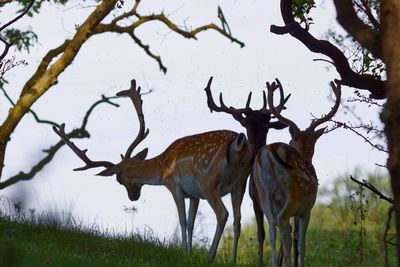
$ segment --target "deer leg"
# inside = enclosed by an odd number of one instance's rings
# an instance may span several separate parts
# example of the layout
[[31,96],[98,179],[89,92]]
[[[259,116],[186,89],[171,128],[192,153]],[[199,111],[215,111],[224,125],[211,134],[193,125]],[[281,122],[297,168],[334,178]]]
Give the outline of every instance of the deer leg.
[[211,262],[214,260],[218,246],[220,240],[229,214],[226,208],[223,203],[221,197],[216,193],[218,192],[204,192],[206,198],[214,212],[216,216],[217,222],[216,230],[214,236],[213,241],[208,253],[208,261]]
[[180,189],[176,187],[175,192],[175,194],[172,190],[174,200],[177,207],[180,225],[181,226],[182,246],[186,251],[188,249],[187,242],[187,238],[186,231],[187,233],[186,226],[186,217],[185,204],[184,197]]
[[189,214],[187,227],[188,233],[188,244],[189,252],[193,251],[192,250],[192,240],[194,225],[197,212],[199,204],[199,199],[197,198],[190,198]]
[[279,214],[277,218],[278,225],[280,233],[281,244],[283,245],[283,249],[285,265],[286,267],[290,267],[292,266],[291,257],[291,248],[292,244],[291,231],[289,223],[289,218],[290,218],[286,213],[285,207]]
[[257,194],[257,190],[254,182],[253,175],[251,174],[249,182],[249,193],[252,200],[254,213],[255,215],[257,227],[258,243],[258,256],[259,264],[261,265],[263,261],[263,246],[265,238],[264,221],[264,215],[262,210],[260,206]]
[[298,219],[299,231],[299,247],[298,247],[300,259],[300,267],[304,267],[305,250],[306,244],[306,234],[309,221],[310,217],[310,213],[307,213],[307,214],[303,216]]
[[[294,237],[293,239],[294,259],[294,266],[297,267],[298,267],[297,259],[296,255],[298,255],[298,251],[297,247],[298,241],[298,237],[296,237],[298,231],[295,233],[294,231],[293,233]],[[283,263],[284,254],[283,249],[283,247],[281,243],[280,245],[279,251],[278,253],[277,266],[281,267]],[[290,232],[292,232],[292,229],[290,223],[289,226]],[[296,229],[293,230],[296,231]]]
[[269,233],[271,249],[271,253],[272,267],[276,267],[276,229],[276,223],[274,218],[272,218],[268,220],[269,224]]
[[277,262],[277,266],[281,267],[283,262],[283,259],[284,255],[282,243],[281,242],[279,249]]
[[299,219],[298,217],[294,217],[294,224],[293,237],[293,241],[294,259],[294,267],[298,267],[299,249]]
[[233,211],[234,219],[233,225],[234,233],[234,240],[232,250],[232,261],[235,265],[236,264],[236,260],[238,243],[240,235],[241,227],[241,206],[246,186],[246,181],[240,185],[236,185],[238,186],[232,190],[231,195],[231,199]]

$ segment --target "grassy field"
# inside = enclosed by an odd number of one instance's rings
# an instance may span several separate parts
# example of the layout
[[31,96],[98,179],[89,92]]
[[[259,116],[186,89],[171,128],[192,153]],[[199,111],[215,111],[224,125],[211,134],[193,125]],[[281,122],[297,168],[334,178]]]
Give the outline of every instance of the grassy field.
[[[104,234],[100,235],[94,232],[86,233],[78,229],[72,229],[68,230],[44,225],[33,225],[29,223],[18,223],[2,218],[0,222],[0,266],[24,266],[28,267],[43,266],[63,266],[68,267],[77,266],[81,267],[86,266],[175,266],[207,266],[205,261],[206,255],[206,251],[200,249],[189,255],[176,246],[148,237],[144,238],[135,235],[119,237],[113,234]],[[213,266],[229,266],[220,259]]]
[[[25,215],[10,216],[3,213],[0,217],[0,266],[25,266],[29,267],[42,266],[78,266],[230,266],[231,246],[232,235],[230,228],[226,230],[218,252],[216,262],[210,265],[205,261],[207,253],[206,249],[197,248],[192,254],[185,253],[178,246],[167,241],[161,241],[151,236],[140,236],[133,234],[118,234],[105,230],[100,231],[96,225],[90,226],[83,226],[72,218],[61,223],[59,217],[52,215]],[[329,194],[330,201],[324,204],[319,204],[314,207],[307,237],[306,266],[384,266],[384,250],[382,238],[386,222],[388,205],[370,194],[351,185],[346,185],[347,181],[340,181],[330,190],[321,190],[322,194]],[[255,223],[243,226],[239,247],[238,266],[257,266],[257,240]],[[395,266],[395,251],[393,246],[389,245],[388,256],[389,266]],[[265,266],[270,266],[270,248],[267,236],[265,247]],[[394,233],[391,229],[389,237]]]

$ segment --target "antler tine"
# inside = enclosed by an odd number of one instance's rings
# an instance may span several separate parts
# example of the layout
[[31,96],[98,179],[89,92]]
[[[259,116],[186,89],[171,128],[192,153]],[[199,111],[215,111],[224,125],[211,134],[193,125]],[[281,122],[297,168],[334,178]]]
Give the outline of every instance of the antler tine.
[[247,102],[246,103],[246,107],[244,108],[248,109],[252,109],[250,107],[251,98],[252,96],[252,92],[250,92],[248,96]]
[[281,99],[280,105],[277,107],[274,106],[273,99],[273,95],[274,91],[278,88],[282,88],[282,87],[278,79],[275,80],[278,82],[273,82],[272,84],[266,83],[268,92],[268,96],[267,98],[268,102],[269,110],[278,120],[287,125],[298,133],[301,130],[299,128],[294,122],[287,118],[283,117],[280,113],[282,109],[282,107],[290,97],[290,93],[284,100]]
[[246,112],[251,111],[251,108],[247,108],[247,104],[246,103],[246,108],[242,109],[236,109],[232,107],[227,107],[224,102],[222,97],[222,93],[221,92],[219,96],[220,106],[217,106],[214,101],[212,96],[211,89],[211,85],[213,78],[214,77],[210,77],[209,82],[208,80],[207,86],[204,90],[206,91],[208,108],[209,107],[211,112],[215,111],[218,112],[224,112],[232,115]]
[[80,159],[86,163],[86,165],[82,167],[78,168],[75,168],[74,171],[80,171],[98,167],[105,167],[107,168],[116,165],[112,163],[107,161],[93,161],[88,158],[86,154],[87,150],[87,149],[82,150],[77,147],[72,141],[70,141],[66,133],[65,132],[65,123],[62,123],[58,129],[56,126],[53,126],[53,129],[56,134],[60,136],[67,146],[71,148],[71,149]]
[[286,109],[285,105],[289,98],[290,98],[291,94],[289,94],[285,99],[284,94],[284,93],[282,85],[279,80],[279,79],[276,78],[275,80],[278,86],[280,94],[280,102],[276,109],[279,112]]
[[[268,81],[266,84],[268,91],[270,90],[274,91],[278,88],[279,88],[280,96],[280,101],[279,105],[275,107],[275,109],[277,112],[281,112],[281,111],[286,109],[285,105],[289,98],[290,98],[291,94],[290,94],[286,97],[284,97],[283,87],[278,79],[275,79],[276,82],[273,82],[271,85]],[[266,101],[267,103],[265,91],[263,91],[263,108],[259,110],[264,113],[271,113],[271,111],[266,108]]]
[[332,80],[330,83],[331,88],[335,95],[336,100],[334,105],[328,114],[325,115],[318,119],[313,120],[310,125],[307,129],[314,131],[316,127],[330,120],[336,113],[340,105],[341,99],[341,86],[339,81],[335,79],[334,83]]
[[140,126],[139,132],[138,133],[135,139],[132,143],[128,148],[126,152],[124,157],[126,158],[130,158],[133,151],[139,143],[143,141],[147,136],[149,132],[149,129],[146,129],[145,125],[145,121],[142,106],[143,102],[141,98],[141,94],[140,93],[141,89],[140,85],[136,90],[136,83],[135,79],[131,79],[131,85],[130,89],[121,91],[116,94],[118,96],[126,96],[130,98],[135,108],[138,118]]
[[261,109],[262,110],[266,110],[267,108],[267,103],[266,94],[264,90],[263,91],[263,105]]

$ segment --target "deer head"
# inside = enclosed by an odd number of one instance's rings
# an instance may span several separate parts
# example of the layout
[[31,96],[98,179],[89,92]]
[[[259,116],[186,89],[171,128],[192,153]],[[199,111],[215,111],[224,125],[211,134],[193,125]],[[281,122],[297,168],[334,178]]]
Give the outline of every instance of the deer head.
[[131,79],[131,85],[130,89],[121,91],[117,93],[117,96],[126,96],[131,99],[137,114],[140,125],[139,131],[135,139],[126,151],[125,155],[121,155],[122,161],[116,164],[108,161],[93,161],[86,155],[87,149],[81,150],[71,141],[69,139],[65,132],[65,124],[63,124],[58,128],[53,125],[53,129],[81,160],[87,165],[74,169],[74,171],[81,171],[93,168],[104,167],[105,169],[96,175],[103,176],[111,176],[116,175],[119,183],[125,186],[126,190],[127,190],[129,199],[133,201],[138,200],[140,196],[141,188],[143,184],[135,182],[137,180],[130,177],[135,174],[131,174],[128,169],[135,165],[139,164],[146,158],[148,151],[147,147],[132,157],[132,153],[139,143],[145,139],[149,132],[146,128],[142,106],[141,92],[141,88],[136,86],[136,81]]
[[276,89],[282,90],[282,86],[279,80],[277,79],[271,84],[267,82],[268,96],[268,103],[271,113],[281,122],[289,126],[289,131],[291,136],[291,140],[289,144],[295,147],[302,155],[306,159],[311,162],[314,152],[316,142],[322,135],[325,131],[326,127],[316,129],[317,127],[330,120],[336,113],[339,107],[340,103],[341,93],[341,89],[340,85],[338,81],[330,82],[331,87],[335,96],[335,103],[330,112],[317,119],[313,119],[308,127],[304,130],[300,130],[298,126],[291,120],[285,117],[281,113],[281,109],[277,109],[274,105],[273,100],[273,94]]
[[[213,111],[220,112],[224,112],[232,115],[234,119],[238,121],[242,126],[246,128],[249,140],[254,146],[254,151],[257,152],[258,148],[266,144],[266,139],[269,129],[282,129],[288,126],[280,121],[270,121],[273,117],[271,111],[267,107],[267,103],[265,91],[263,91],[263,104],[262,108],[258,110],[254,110],[250,107],[252,92],[249,93],[245,107],[241,108],[227,107],[224,103],[221,92],[219,96],[220,106],[216,105],[213,99],[211,91],[211,85],[213,78],[211,76],[205,89],[207,96],[207,103],[212,113]],[[285,105],[289,98],[290,94],[286,97],[284,97],[283,89],[280,87],[280,102],[276,109],[280,111],[286,109]]]

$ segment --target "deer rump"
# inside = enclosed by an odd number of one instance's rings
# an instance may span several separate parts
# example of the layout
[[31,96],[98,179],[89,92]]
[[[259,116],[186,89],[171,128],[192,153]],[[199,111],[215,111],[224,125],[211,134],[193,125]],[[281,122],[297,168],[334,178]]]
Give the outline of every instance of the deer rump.
[[[318,184],[315,170],[311,163],[304,160],[295,148],[290,145],[283,143],[273,143],[260,149],[256,157],[253,170],[255,175],[255,181],[258,189],[262,191],[259,195],[264,196],[262,201],[273,203],[278,206],[273,207],[271,212],[277,216],[276,212],[283,209],[289,203],[298,207],[292,207],[295,212],[294,216],[302,215],[303,211],[300,207],[305,206],[314,205],[316,198],[316,192]],[[291,201],[295,199],[297,201]],[[308,203],[307,205],[303,204]]]

